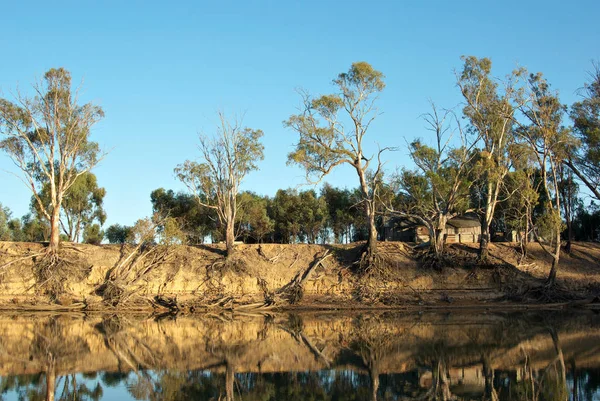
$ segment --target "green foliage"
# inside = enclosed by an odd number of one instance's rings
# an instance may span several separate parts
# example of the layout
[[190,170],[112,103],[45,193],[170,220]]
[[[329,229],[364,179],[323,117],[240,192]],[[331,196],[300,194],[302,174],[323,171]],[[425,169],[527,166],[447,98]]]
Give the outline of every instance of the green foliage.
[[240,126],[237,121],[231,122],[226,119],[223,113],[219,113],[220,125],[217,130],[217,135],[211,138],[201,135],[199,148],[201,153],[202,160],[198,162],[187,160],[175,168],[175,174],[191,191],[199,205],[214,210],[223,229],[228,254],[234,250],[236,216],[238,212],[237,199],[241,183],[248,173],[258,169],[258,162],[263,159],[263,153],[264,147],[260,141],[263,135],[262,131]]
[[[216,212],[212,209],[201,205],[196,201],[193,195],[182,193],[176,193],[171,190],[167,190],[160,188],[151,193],[151,200],[153,209],[153,213],[157,216],[159,221],[169,218],[172,218],[184,236],[182,242],[186,244],[199,244],[203,243],[205,237],[214,233],[217,229],[216,223],[217,217]],[[158,228],[159,232],[163,229],[162,224],[159,224]]]
[[12,240],[12,235],[11,230],[9,226],[9,223],[11,219],[11,211],[7,207],[3,207],[0,202],[0,241],[8,241]]
[[105,234],[104,232],[99,224],[89,224],[85,226],[83,234],[83,242],[87,244],[100,245],[103,239]]
[[132,227],[128,226],[122,226],[118,224],[113,224],[106,229],[105,234],[106,239],[112,244],[122,244],[133,241]]
[[241,235],[245,238],[245,242],[262,242],[266,237],[270,233],[274,230],[275,224],[268,214],[268,210],[269,198],[260,196],[252,192],[246,191],[238,194],[238,199],[239,211],[237,217],[237,225]]
[[352,193],[347,189],[342,189],[336,188],[325,182],[321,190],[321,197],[327,208],[327,227],[332,230],[335,242],[339,243],[343,243],[345,237],[347,242],[350,240],[350,234],[358,213],[357,209],[353,207]]
[[573,223],[574,236],[576,240],[583,241],[600,241],[600,208],[596,203],[593,202],[585,208],[583,204],[579,204],[575,212],[575,217]]
[[573,164],[570,165],[594,194],[599,201],[600,199],[600,64],[594,64],[594,71],[590,73],[590,79],[585,85],[582,90],[583,100],[573,104],[571,108],[570,116],[573,121],[573,130],[581,145],[572,149],[572,158]]
[[186,235],[181,228],[179,223],[176,219],[171,217],[167,217],[160,222],[160,229],[158,233],[159,234],[160,244],[165,245],[181,244],[185,244],[187,239]]
[[[21,220],[21,229],[23,241],[34,242],[47,241],[50,235],[50,227],[46,222],[35,217],[30,214],[24,215]],[[20,235],[15,228],[15,230],[16,235]]]
[[324,229],[327,215],[327,208],[324,199],[318,198],[314,190],[303,191],[301,192],[291,189],[279,190],[276,194],[271,204],[270,213],[274,221],[275,229],[275,239],[284,243],[293,243],[297,241],[301,242],[316,243],[321,232]]
[[[337,94],[324,95],[314,100],[304,93],[305,111],[301,114],[291,116],[284,124],[298,133],[300,137],[293,152],[288,155],[288,163],[297,164],[304,168],[309,182],[318,182],[336,166],[345,163],[365,170],[368,166],[368,161],[363,168],[359,166],[362,161],[362,140],[371,122],[377,114],[374,103],[378,93],[385,88],[384,75],[365,62],[357,62],[352,65],[348,72],[339,74],[333,83],[338,90]],[[341,111],[345,111],[353,122],[347,132],[339,115]]]
[[[412,142],[409,146],[410,156],[416,166],[415,170],[402,169],[393,181],[392,186],[396,191],[396,196],[393,202],[387,200],[388,208],[395,215],[417,221],[428,228],[431,237],[436,239],[430,243],[437,255],[443,251],[443,238],[441,234],[448,220],[457,215],[465,213],[470,208],[469,195],[471,183],[469,179],[474,157],[473,144],[469,146],[457,120],[456,127],[450,126],[446,119],[453,117],[452,112],[447,110],[442,116],[433,105],[433,111],[424,116],[429,129],[435,136],[436,147],[430,147],[418,139]],[[448,145],[451,136],[447,138],[447,133],[457,131],[461,134],[462,146],[458,147],[452,147]]]
[[[60,220],[63,233],[66,235],[69,241],[76,242],[80,241],[81,233],[85,231],[87,227],[97,222],[101,228],[106,219],[106,214],[103,208],[103,202],[106,192],[104,188],[98,187],[96,176],[92,173],[88,172],[84,172],[76,178],[72,185],[67,190],[63,198]],[[33,196],[31,202],[31,208],[36,214],[38,218],[43,220],[45,217],[43,210],[47,210],[51,208],[51,188],[48,182],[43,185],[41,192]]]

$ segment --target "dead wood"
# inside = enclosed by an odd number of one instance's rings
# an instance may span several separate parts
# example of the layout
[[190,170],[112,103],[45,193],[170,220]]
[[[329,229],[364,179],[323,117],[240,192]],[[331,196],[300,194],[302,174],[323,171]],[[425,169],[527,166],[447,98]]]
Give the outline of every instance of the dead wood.
[[278,303],[278,300],[285,300],[290,304],[294,304],[300,301],[303,296],[303,286],[305,282],[310,276],[316,267],[320,265],[328,258],[332,255],[327,249],[321,257],[317,258],[304,270],[297,273],[291,281],[275,292],[275,303]]
[[165,245],[149,245],[145,243],[140,243],[127,253],[123,252],[122,256],[112,269],[107,272],[105,282],[97,288],[97,293],[102,296],[105,302],[114,307],[119,305],[147,303],[148,302],[155,305],[153,301],[139,295],[139,292],[144,288],[139,283],[148,277],[157,267],[165,265],[172,261],[174,254],[171,246]]

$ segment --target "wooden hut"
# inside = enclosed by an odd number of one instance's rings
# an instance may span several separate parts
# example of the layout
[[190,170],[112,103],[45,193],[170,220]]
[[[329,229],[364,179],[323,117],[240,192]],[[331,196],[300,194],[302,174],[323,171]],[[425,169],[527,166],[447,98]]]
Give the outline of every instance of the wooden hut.
[[[431,239],[427,227],[426,227],[416,220],[408,218],[403,218],[393,217],[387,219],[384,225],[383,236],[385,241],[418,242],[427,242]],[[454,217],[448,221],[444,230],[445,240],[448,243],[476,243],[480,241],[481,233],[481,225],[477,214],[466,214],[466,215]]]

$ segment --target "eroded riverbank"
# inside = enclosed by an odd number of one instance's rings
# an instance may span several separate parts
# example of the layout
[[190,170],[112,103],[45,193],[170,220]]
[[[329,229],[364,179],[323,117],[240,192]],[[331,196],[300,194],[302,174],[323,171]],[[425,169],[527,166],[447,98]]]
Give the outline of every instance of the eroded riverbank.
[[417,309],[477,307],[512,308],[526,304],[532,307],[552,303],[556,306],[597,307],[600,303],[600,245],[589,243],[574,244],[572,253],[563,257],[558,276],[560,291],[547,297],[536,297],[531,290],[540,287],[549,269],[549,260],[539,246],[531,244],[527,263],[518,264],[519,255],[513,243],[492,244],[490,261],[484,266],[475,262],[476,247],[458,243],[448,247],[452,262],[446,269],[438,270],[423,266],[419,258],[419,252],[402,243],[380,243],[379,250],[383,261],[381,271],[359,272],[355,265],[360,249],[360,244],[344,246],[293,244],[238,245],[234,256],[226,260],[220,246],[178,246],[137,250],[132,246],[64,244],[62,251],[65,263],[56,270],[40,272],[38,265],[45,246],[41,244],[0,242],[0,255],[4,266],[0,271],[0,310],[84,310],[88,311],[133,310],[184,312],[200,312],[209,310],[334,309],[394,308]]

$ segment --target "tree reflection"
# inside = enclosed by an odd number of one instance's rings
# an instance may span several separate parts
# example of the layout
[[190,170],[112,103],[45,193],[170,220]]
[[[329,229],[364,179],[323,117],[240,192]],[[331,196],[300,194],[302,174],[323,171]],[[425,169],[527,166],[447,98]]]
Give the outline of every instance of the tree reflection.
[[[128,400],[169,401],[198,400],[231,401],[309,400],[314,401],[451,401],[455,400],[508,401],[597,401],[600,387],[599,348],[593,344],[600,332],[600,323],[580,332],[558,320],[544,319],[529,324],[519,323],[520,333],[513,334],[513,322],[500,318],[490,319],[488,325],[457,325],[447,316],[427,322],[405,320],[397,323],[383,315],[356,315],[339,323],[336,316],[315,323],[314,318],[292,314],[258,320],[252,317],[241,323],[230,316],[205,317],[191,322],[184,320],[141,321],[131,317],[98,317],[88,326],[77,318],[52,316],[33,320],[27,327],[25,346],[12,344],[0,336],[0,365],[6,364],[6,371],[37,372],[31,375],[6,375],[0,379],[0,400],[8,393],[15,393],[20,401],[101,401],[107,392],[122,391]],[[106,371],[79,373],[88,361],[106,367]],[[103,356],[101,361],[94,360],[96,352]]]

